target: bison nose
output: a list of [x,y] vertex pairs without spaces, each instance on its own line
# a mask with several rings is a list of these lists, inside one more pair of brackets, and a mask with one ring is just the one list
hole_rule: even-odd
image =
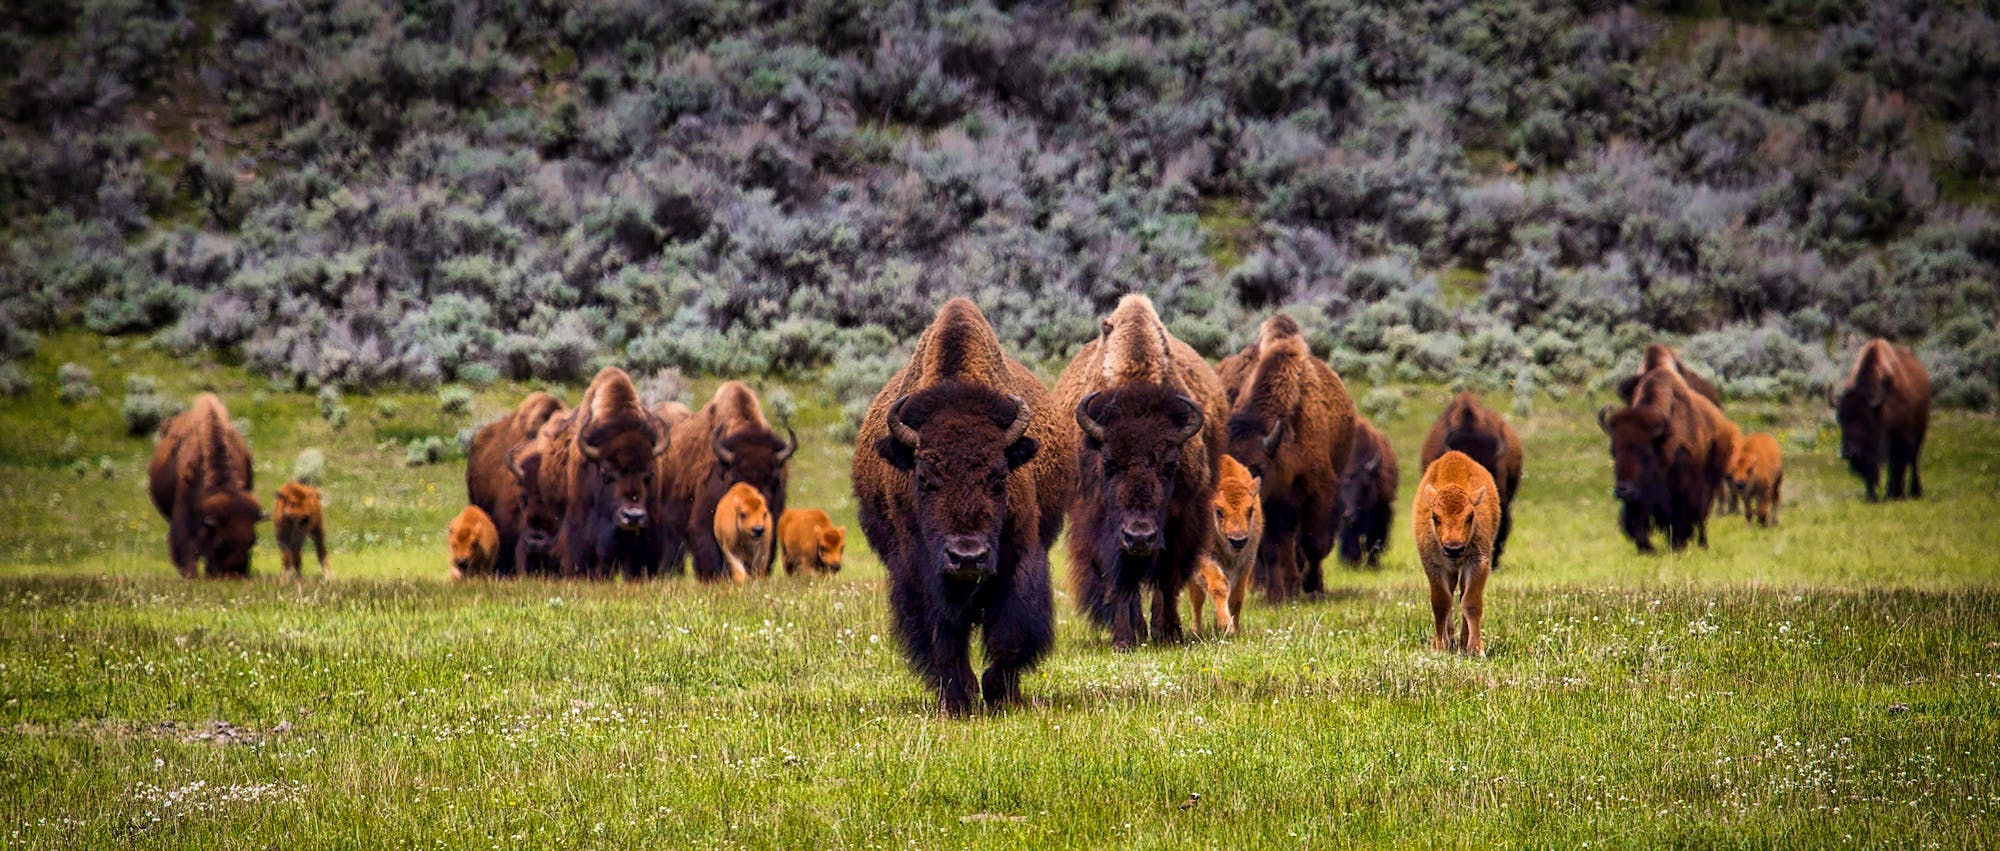
[[550,537],[544,530],[536,529],[529,529],[523,533],[523,541],[532,548],[541,548],[549,545]]
[[1156,524],[1146,519],[1135,519],[1125,523],[1120,530],[1122,547],[1125,551],[1138,555],[1149,554],[1158,543],[1158,530]]
[[645,523],[648,513],[642,508],[627,507],[619,510],[618,519],[620,525],[626,528],[635,528]]
[[1638,495],[1638,489],[1631,482],[1621,482],[1616,483],[1613,492],[1615,497],[1621,500],[1631,501],[1636,499]]
[[959,537],[947,540],[944,552],[950,571],[956,574],[968,574],[978,572],[984,572],[988,569],[989,549],[985,542],[975,538]]
[[1229,536],[1227,539],[1228,544],[1232,550],[1241,550],[1246,547],[1250,538],[1246,535],[1244,536]]
[[1448,543],[1441,543],[1441,548],[1447,557],[1455,559],[1461,557],[1464,553],[1467,546],[1463,543],[1454,544]]
[[760,538],[765,534],[766,527],[762,525],[752,525],[749,530],[750,535],[754,538]]

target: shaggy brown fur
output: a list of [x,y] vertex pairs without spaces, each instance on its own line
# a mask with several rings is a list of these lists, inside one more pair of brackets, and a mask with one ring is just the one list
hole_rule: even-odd
[[1127,295],[1101,324],[1100,336],[1081,349],[1054,387],[1055,405],[1073,415],[1060,421],[1064,439],[1079,445],[1079,492],[1068,513],[1072,587],[1080,611],[1113,633],[1114,648],[1132,648],[1148,629],[1143,598],[1146,588],[1152,593],[1151,634],[1160,641],[1179,640],[1181,629],[1177,598],[1208,546],[1212,527],[1212,472],[1223,447],[1228,409],[1222,385],[1201,355],[1169,333],[1145,295]]
[[1619,410],[1608,406],[1599,412],[1599,425],[1611,439],[1615,481],[1614,492],[1621,503],[1621,527],[1641,552],[1651,552],[1650,532],[1655,526],[1666,529],[1670,546],[1678,552],[1695,536],[1706,546],[1706,523],[1733,449],[1726,420],[1712,403],[1693,392],[1673,369],[1658,369],[1647,374],[1636,386],[1632,403]]
[[148,469],[149,493],[158,512],[169,522],[168,546],[172,563],[183,577],[195,578],[198,563],[205,566],[206,576],[247,576],[256,539],[255,524],[266,517],[254,494],[254,477],[250,450],[217,396],[203,392],[188,409],[164,423]]
[[1334,546],[1338,476],[1352,449],[1356,412],[1340,376],[1310,353],[1295,321],[1281,315],[1266,321],[1259,334],[1257,366],[1245,380],[1228,425],[1228,452],[1262,481],[1262,509],[1266,517],[1266,530],[1256,563],[1256,581],[1270,599],[1281,600],[1296,593],[1318,594],[1323,586],[1321,563]]
[[275,498],[274,533],[280,548],[284,575],[288,578],[297,579],[301,573],[303,547],[308,537],[313,544],[323,580],[331,578],[326,551],[322,499],[316,488],[297,482],[288,482],[277,491]]
[[1619,381],[1615,388],[1621,400],[1629,405],[1638,382],[1646,374],[1656,369],[1665,368],[1676,372],[1695,394],[1703,397],[1720,408],[1721,400],[1717,388],[1708,380],[1688,368],[1671,348],[1655,342],[1643,351],[1641,364],[1637,372]]
[[475,434],[468,452],[466,475],[467,501],[488,515],[499,534],[496,569],[501,574],[526,573],[527,562],[547,557],[555,528],[553,524],[531,531],[524,521],[523,506],[524,493],[515,453],[525,444],[532,444],[545,422],[565,410],[561,400],[540,391],[529,393],[511,413],[480,428]]
[[1756,433],[1741,441],[1737,446],[1729,465],[1728,487],[1738,494],[1746,521],[1768,526],[1776,522],[1780,503],[1783,474],[1781,449],[1775,437],[1767,433]]
[[627,374],[613,366],[600,370],[586,391],[573,416],[564,419],[567,451],[544,455],[542,474],[545,481],[552,473],[565,483],[566,508],[555,548],[563,561],[563,573],[604,580],[616,572],[633,579],[651,576],[659,567],[671,533],[662,521],[657,488],[658,458],[669,449],[667,428],[641,404],[638,392]]
[[[909,362],[874,399],[862,425],[851,467],[863,533],[887,567],[892,618],[900,645],[912,666],[937,691],[940,709],[952,715],[970,710],[976,690],[990,706],[1020,702],[1020,674],[1043,658],[1053,641],[1054,625],[1047,551],[1058,535],[1074,486],[1076,449],[1063,438],[1062,422],[1074,416],[1055,405],[1045,386],[1025,367],[1004,355],[990,325],[970,300],[954,299],[945,304],[919,340]],[[970,632],[982,630],[988,667],[976,679],[970,663]]]
[[[746,483],[757,489],[774,515],[783,515],[788,477],[787,461],[798,446],[796,434],[786,425],[787,438],[779,439],[763,412],[755,391],[739,381],[723,382],[708,403],[673,427],[674,442],[663,462],[662,495],[668,525],[683,531],[697,578],[710,582],[729,575],[724,558],[712,535],[716,506],[725,492],[735,484]],[[681,571],[681,557],[670,552],[666,568],[675,574]],[[769,573],[769,562],[752,566],[751,573]]]
[[787,510],[779,519],[779,538],[783,548],[787,575],[803,571],[810,574],[828,574],[840,572],[842,565],[846,528],[834,525],[825,511],[816,508]]
[[[1500,514],[1495,481],[1485,467],[1459,451],[1448,451],[1428,466],[1418,488],[1412,514],[1415,545],[1428,581],[1434,620],[1433,651],[1459,650],[1473,656],[1484,656],[1483,627],[1483,591],[1490,572]],[[1462,608],[1463,616],[1455,641],[1450,634],[1455,608]]]
[[451,567],[450,577],[454,582],[468,578],[492,577],[498,554],[499,538],[495,525],[484,511],[475,505],[468,505],[456,516],[447,529],[447,541]]
[[737,483],[730,487],[716,505],[713,522],[713,534],[724,559],[728,575],[732,581],[741,584],[754,576],[761,579],[769,575],[774,537],[769,508],[756,488],[746,483]]
[[1393,517],[1393,504],[1399,481],[1398,460],[1386,436],[1364,418],[1358,418],[1355,443],[1348,462],[1341,475],[1339,494],[1340,512],[1339,557],[1345,564],[1378,567],[1380,556],[1387,544]]
[[1868,499],[1877,499],[1877,478],[1884,462],[1888,467],[1887,498],[1900,499],[1906,495],[1905,474],[1907,470],[1907,496],[1919,499],[1923,493],[1918,459],[1927,433],[1932,388],[1926,370],[1910,350],[1877,338],[1864,345],[1840,391],[1830,398],[1842,430],[1842,457],[1865,483]]
[[1504,416],[1484,405],[1470,392],[1460,392],[1448,404],[1427,434],[1420,451],[1420,463],[1426,468],[1449,449],[1465,453],[1487,469],[1499,485],[1500,519],[1493,556],[1493,570],[1499,569],[1511,528],[1511,506],[1523,474],[1524,454],[1520,440]]
[[1217,466],[1217,485],[1212,502],[1215,529],[1208,552],[1195,576],[1186,585],[1195,630],[1200,631],[1203,607],[1209,602],[1214,602],[1216,627],[1225,634],[1234,634],[1240,624],[1242,602],[1246,595],[1264,525],[1259,496],[1261,482],[1231,456],[1222,455]]

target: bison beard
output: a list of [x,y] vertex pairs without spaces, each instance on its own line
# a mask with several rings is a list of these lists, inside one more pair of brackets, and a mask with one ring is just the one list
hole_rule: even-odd
[[1172,641],[1182,637],[1176,596],[1193,573],[1211,535],[1213,486],[1205,471],[1181,469],[1183,445],[1202,430],[1205,418],[1199,405],[1180,392],[1155,384],[1133,384],[1085,396],[1074,413],[1084,437],[1079,459],[1080,489],[1072,514],[1071,554],[1080,608],[1098,624],[1112,629],[1114,649],[1131,649],[1148,626],[1141,610],[1143,591],[1149,587],[1153,595],[1151,634],[1155,640]]

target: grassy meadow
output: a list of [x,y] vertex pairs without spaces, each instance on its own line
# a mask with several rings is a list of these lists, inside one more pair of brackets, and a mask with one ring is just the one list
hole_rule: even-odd
[[[1710,550],[1642,558],[1616,533],[1606,446],[1592,416],[1608,393],[1488,401],[1512,416],[1528,450],[1507,569],[1489,585],[1486,660],[1431,654],[1427,602],[1402,522],[1379,572],[1330,567],[1328,599],[1273,607],[1250,602],[1242,634],[1114,655],[1061,595],[1057,653],[1023,683],[1033,708],[947,721],[889,643],[881,568],[855,529],[839,577],[707,588],[686,580],[645,584],[447,583],[442,530],[463,502],[462,461],[405,467],[409,438],[452,434],[501,413],[530,386],[504,383],[476,391],[469,413],[445,414],[433,392],[345,397],[352,416],[338,430],[319,415],[313,394],[271,385],[229,364],[187,363],[115,338],[63,333],[43,339],[29,396],[0,402],[0,844],[9,847],[600,847],[1599,846],[1994,846],[2000,838],[2000,422],[1952,410],[1934,419],[1922,502],[1865,504],[1817,405],[1731,405],[1745,431],[1774,430],[1787,451],[1786,500],[1776,529],[1717,517]],[[125,436],[118,408],[126,373],[151,374],[171,399],[213,386],[247,427],[266,503],[303,448],[323,449],[334,581],[282,584],[267,527],[250,582],[181,582],[165,560],[164,527],[143,494],[150,438]],[[791,501],[854,522],[838,398],[801,383]],[[1383,424],[1404,461],[1400,514],[1418,478],[1413,452],[1447,391],[1410,385]],[[88,365],[104,395],[70,406],[55,400],[56,367],[66,360]],[[693,382],[697,405],[715,382]]]

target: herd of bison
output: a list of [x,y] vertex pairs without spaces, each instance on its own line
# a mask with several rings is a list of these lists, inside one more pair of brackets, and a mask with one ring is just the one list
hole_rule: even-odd
[[[863,533],[887,569],[892,618],[902,649],[950,713],[1020,701],[1019,675],[1048,653],[1054,637],[1049,549],[1068,524],[1072,587],[1079,610],[1121,649],[1183,634],[1178,597],[1186,592],[1197,629],[1210,606],[1217,630],[1234,633],[1251,582],[1270,600],[1320,593],[1324,558],[1374,565],[1388,542],[1398,458],[1382,433],[1359,415],[1339,375],[1311,353],[1296,319],[1274,315],[1250,345],[1213,366],[1167,330],[1148,298],[1125,296],[1051,388],[1006,352],[983,314],[965,298],[943,304],[904,366],[875,397],[860,428],[850,470]],[[845,534],[819,509],[786,509],[787,463],[800,445],[790,426],[774,428],[749,386],[729,381],[698,411],[676,403],[647,406],[624,371],[603,369],[573,409],[539,391],[474,436],[467,461],[468,505],[448,529],[452,577],[532,575],[640,579],[692,570],[701,581],[765,578],[781,550],[788,572],[837,572]],[[1610,443],[1622,531],[1644,552],[1657,528],[1675,551],[1705,539],[1710,510],[1721,505],[1763,525],[1774,521],[1783,477],[1778,443],[1766,433],[1744,437],[1722,412],[1715,387],[1657,344],[1597,418]],[[1483,586],[1502,560],[1523,468],[1522,444],[1503,416],[1464,392],[1451,399],[1425,438],[1411,519],[1414,543],[1429,582],[1437,649],[1482,655]],[[152,500],[169,525],[170,558],[183,576],[247,574],[258,523],[267,517],[255,495],[249,447],[212,393],[164,425],[148,472]],[[1863,346],[1832,402],[1842,431],[1842,454],[1875,499],[1880,468],[1887,465],[1887,497],[1922,496],[1918,457],[1928,422],[1929,378],[1910,352],[1877,338]],[[278,492],[275,524],[288,577],[297,575],[308,537],[327,570],[318,492],[291,482]],[[969,646],[973,629],[982,631],[986,669],[975,677]]]

